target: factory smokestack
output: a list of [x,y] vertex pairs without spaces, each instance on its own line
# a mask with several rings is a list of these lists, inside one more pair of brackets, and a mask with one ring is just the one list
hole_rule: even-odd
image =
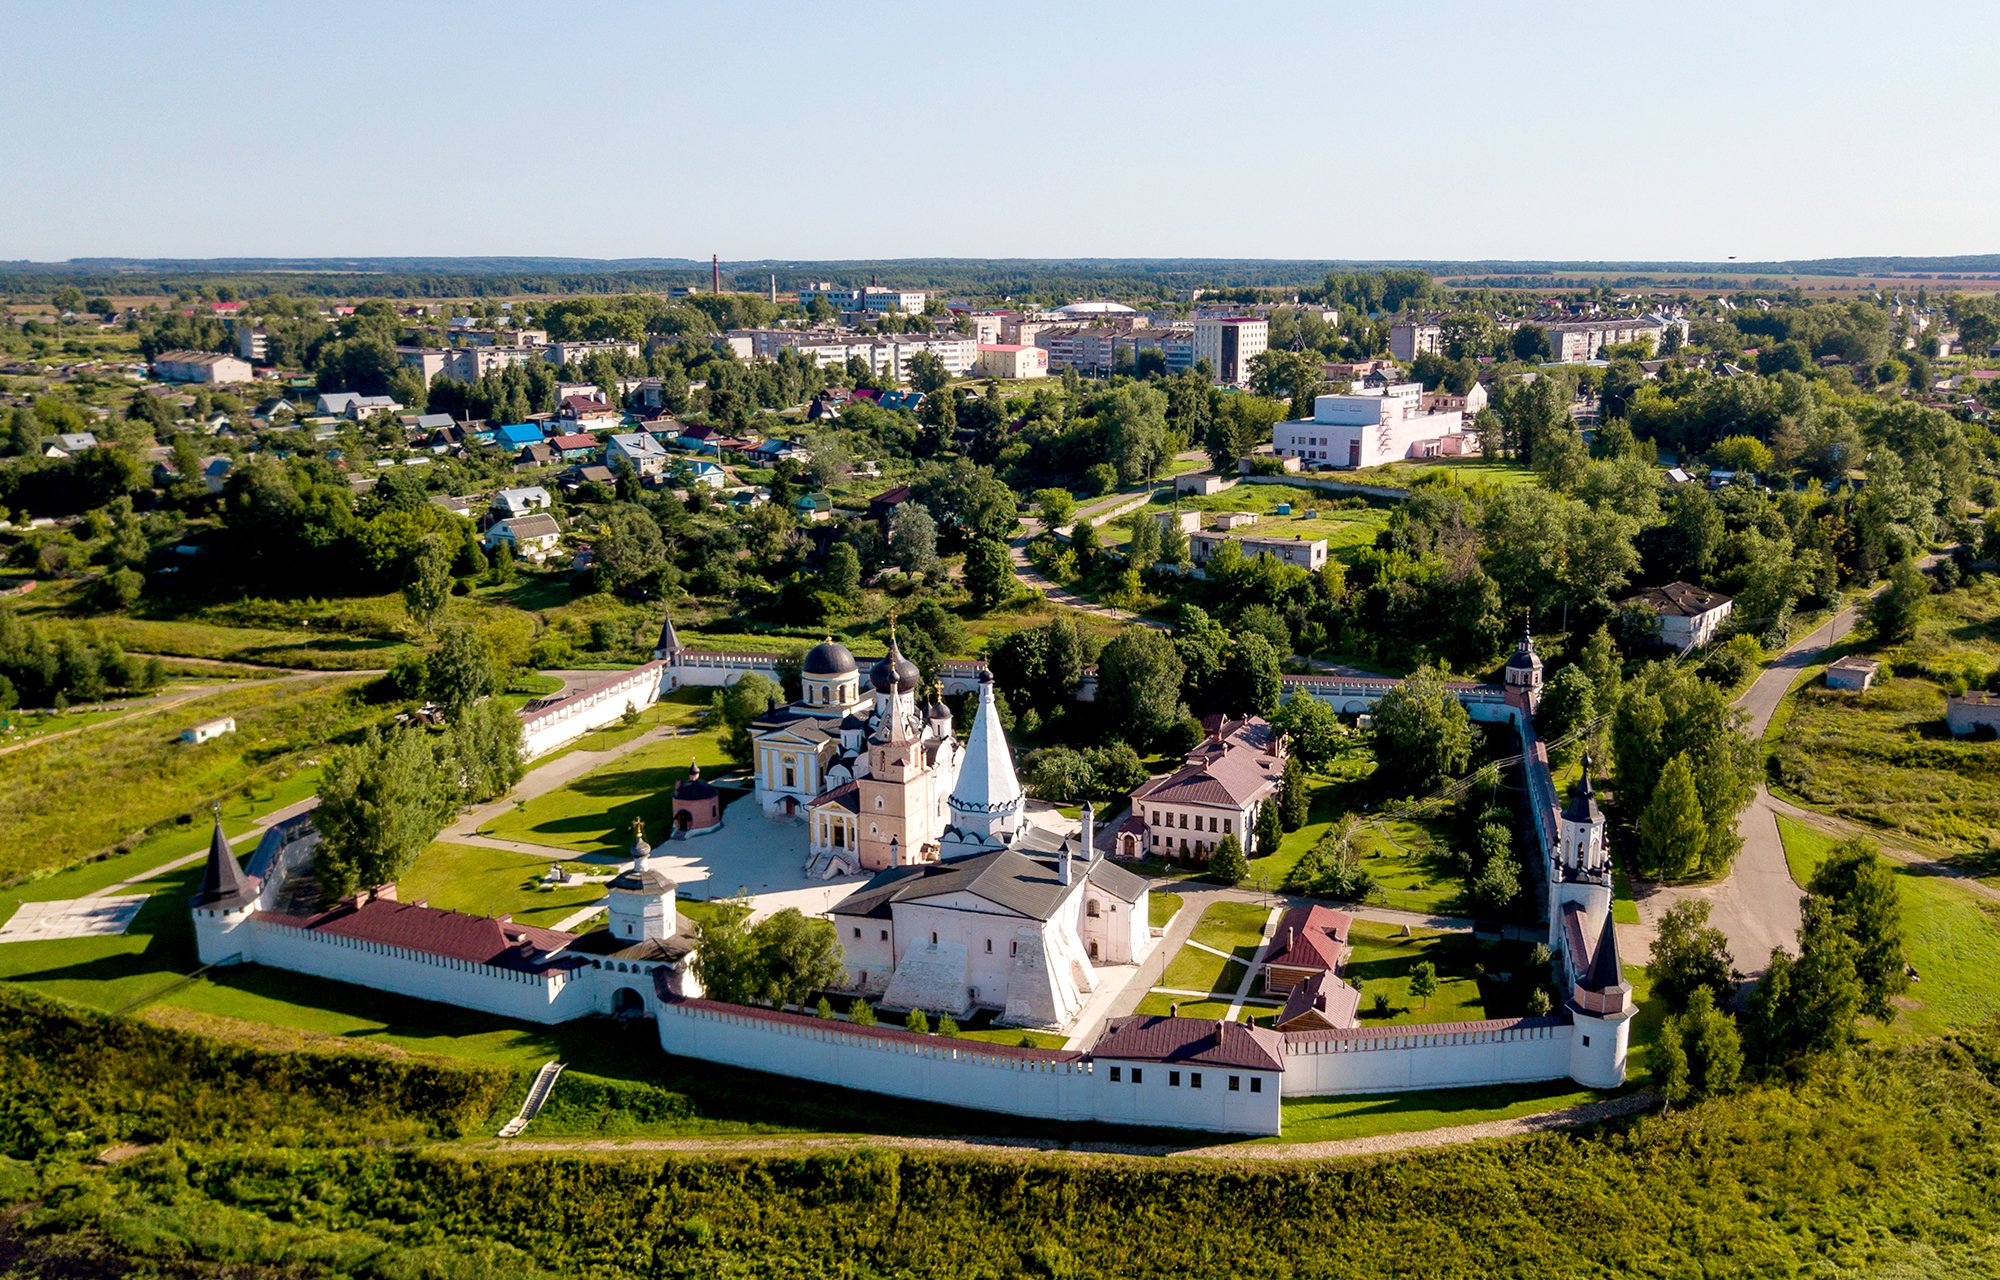
[[776,305],[778,301],[778,291],[776,283],[775,273],[771,273],[769,277],[768,294],[768,300],[772,305]]
[[712,293],[720,295],[719,255],[712,255]]

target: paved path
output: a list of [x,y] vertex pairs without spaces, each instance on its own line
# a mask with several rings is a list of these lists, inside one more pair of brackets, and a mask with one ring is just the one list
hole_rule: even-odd
[[[1752,977],[1764,971],[1773,948],[1794,946],[1801,919],[1801,890],[1789,873],[1776,820],[1780,811],[1797,817],[1807,812],[1772,798],[1760,780],[1752,800],[1737,820],[1743,846],[1726,879],[1713,884],[1678,886],[1634,885],[1640,925],[1620,927],[1621,954],[1632,964],[1647,960],[1660,917],[1675,903],[1695,898],[1711,904],[1711,923],[1727,936],[1735,968]],[[1776,657],[1735,703],[1745,716],[1743,729],[1760,744],[1778,707],[1802,672],[1819,662],[1824,651],[1853,632],[1868,598],[1886,588],[1886,583],[1868,596],[1849,604]],[[1932,861],[1906,850],[1894,855],[1906,861]],[[1926,568],[1942,557],[1933,554],[1922,561]],[[1865,832],[1880,843],[1882,832]],[[1807,815],[1824,825],[1821,815]]]
[[[616,1154],[667,1152],[690,1154],[775,1154],[805,1150],[905,1149],[1022,1158],[1057,1152],[1079,1155],[1148,1158],[1175,1156],[1236,1161],[1297,1162],[1368,1156],[1528,1135],[1593,1124],[1646,1111],[1658,1105],[1658,1096],[1649,1089],[1531,1116],[1322,1142],[1287,1144],[1237,1142],[1197,1146],[1193,1135],[1186,1146],[1084,1142],[995,1137],[934,1138],[865,1136],[540,1140],[507,1142],[504,1150]],[[497,1142],[473,1144],[473,1149],[502,1149]]]
[[[122,890],[145,883],[206,858],[208,849],[204,846],[200,851],[177,858],[82,896],[86,898],[114,897]],[[305,812],[316,806],[318,799],[314,796],[281,807],[252,819],[252,829],[229,839],[232,847],[248,842],[254,846],[268,828],[284,820]]]
[[693,731],[680,725],[660,725],[643,732],[621,744],[601,750],[573,750],[528,769],[520,781],[501,798],[462,811],[439,833],[439,840],[541,856],[554,860],[568,860],[583,856],[582,852],[546,845],[481,835],[478,829],[501,814],[559,788],[600,767],[651,744],[687,734]]
[[[1273,907],[1268,913],[1260,934],[1258,947],[1248,962],[1245,972],[1230,1000],[1230,1006],[1224,1020],[1236,1020],[1248,999],[1256,977],[1268,954],[1273,943],[1273,934],[1283,913],[1281,908]],[[1230,959],[1235,960],[1233,953],[1218,953],[1228,955]]]

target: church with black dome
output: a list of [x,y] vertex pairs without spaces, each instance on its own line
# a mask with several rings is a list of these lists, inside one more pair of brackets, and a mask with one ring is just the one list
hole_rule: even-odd
[[754,789],[760,809],[768,816],[801,818],[808,829],[808,866],[814,875],[828,877],[934,860],[949,816],[947,807],[964,754],[938,690],[922,691],[920,671],[899,649],[892,630],[889,651],[863,675],[853,652],[830,638],[808,651],[802,663],[801,698],[787,706],[775,706],[752,723]]

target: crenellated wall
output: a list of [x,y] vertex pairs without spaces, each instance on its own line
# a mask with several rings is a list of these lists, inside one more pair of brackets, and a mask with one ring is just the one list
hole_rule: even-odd
[[1289,1097],[1447,1088],[1560,1079],[1570,1074],[1574,1027],[1567,1016],[1502,1021],[1288,1033],[1283,1091]]

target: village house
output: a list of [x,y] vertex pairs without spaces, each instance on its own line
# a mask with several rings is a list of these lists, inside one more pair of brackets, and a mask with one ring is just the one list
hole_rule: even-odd
[[503,489],[495,494],[491,502],[491,509],[505,519],[547,510],[553,505],[551,496],[545,487],[535,486]]
[[1644,589],[1620,603],[1625,606],[1649,609],[1660,618],[1660,643],[1678,652],[1685,652],[1710,644],[1734,606],[1731,598],[1685,582],[1678,581]]
[[1226,546],[1235,546],[1246,559],[1268,554],[1283,563],[1291,564],[1316,572],[1326,564],[1329,546],[1325,539],[1308,539],[1299,534],[1288,538],[1277,536],[1235,535],[1208,531],[1196,531],[1189,534],[1190,557],[1197,573]]
[[540,563],[557,547],[561,533],[560,525],[552,515],[535,514],[507,518],[497,522],[488,529],[483,539],[483,546],[491,552],[503,544],[509,546],[515,558]]
[[649,433],[621,433],[611,436],[606,447],[606,461],[623,458],[642,480],[656,480],[665,474],[671,457],[659,440]]

